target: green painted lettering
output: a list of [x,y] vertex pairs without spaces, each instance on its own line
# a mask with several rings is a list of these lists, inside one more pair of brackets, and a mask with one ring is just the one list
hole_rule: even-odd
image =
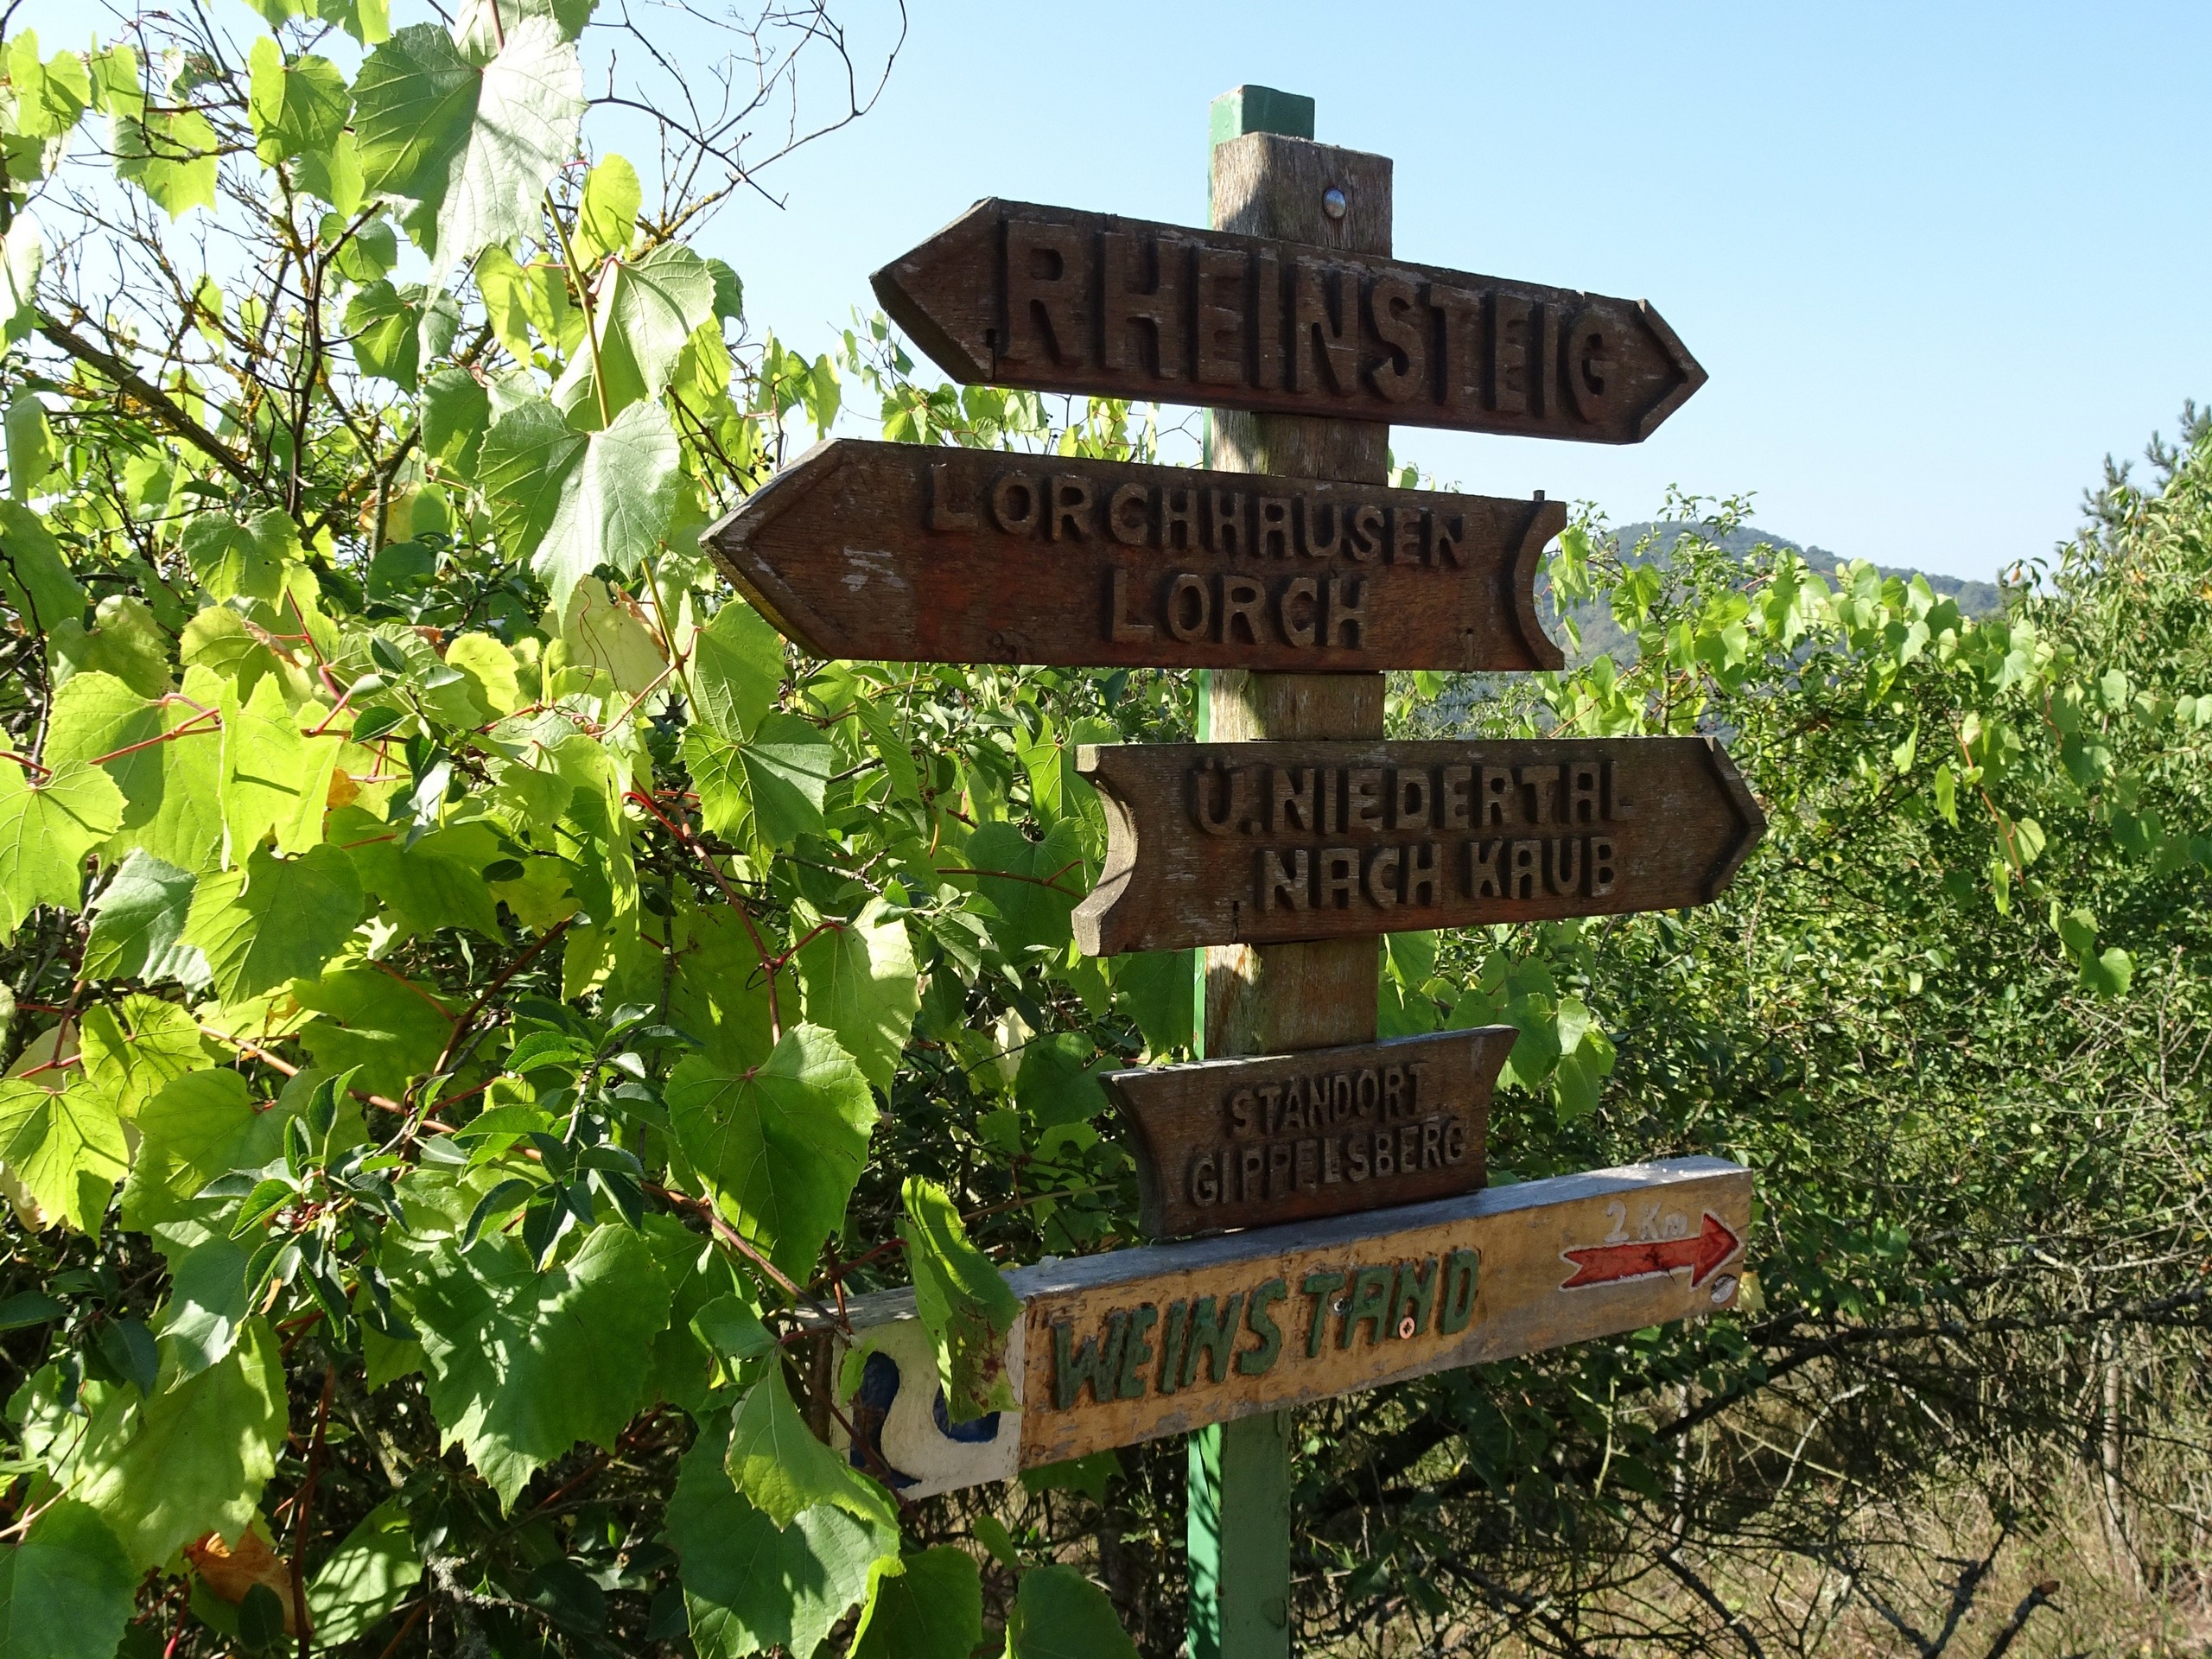
[[1201,1354],[1205,1354],[1212,1382],[1224,1382],[1243,1306],[1244,1293],[1238,1291],[1217,1307],[1214,1296],[1199,1297],[1191,1303],[1187,1341],[1181,1372],[1181,1385],[1186,1388],[1196,1382]]
[[1445,1259],[1443,1268],[1443,1294],[1436,1326],[1440,1334],[1451,1335],[1464,1330],[1471,1322],[1478,1285],[1479,1252],[1472,1249],[1454,1249]]
[[1096,1402],[1103,1403],[1114,1398],[1125,1338],[1128,1315],[1117,1311],[1109,1314],[1103,1344],[1098,1337],[1086,1337],[1076,1344],[1071,1323],[1055,1320],[1052,1326],[1054,1352],[1054,1398],[1057,1409],[1071,1409],[1087,1384]]
[[1391,1287],[1396,1274],[1394,1266],[1358,1268],[1352,1280],[1352,1288],[1346,1311],[1339,1330],[1338,1349],[1351,1348],[1357,1328],[1363,1324],[1368,1326],[1370,1345],[1381,1341],[1383,1324],[1389,1310]]
[[1285,1280],[1274,1277],[1252,1290],[1245,1309],[1246,1328],[1259,1339],[1260,1346],[1236,1355],[1236,1368],[1241,1375],[1255,1376],[1265,1374],[1275,1363],[1282,1347],[1282,1332],[1268,1310],[1272,1304],[1286,1300],[1289,1293]]
[[1181,1379],[1181,1351],[1184,1345],[1188,1324],[1189,1305],[1185,1300],[1179,1299],[1169,1305],[1154,1386],[1155,1394],[1164,1395],[1175,1392]]
[[1330,1301],[1332,1295],[1346,1283],[1346,1274],[1341,1272],[1322,1270],[1309,1274],[1303,1281],[1301,1288],[1306,1294],[1314,1299],[1306,1349],[1309,1357],[1319,1357],[1325,1341]]
[[1428,1325],[1434,1306],[1439,1283],[1438,1261],[1431,1257],[1421,1263],[1404,1262],[1398,1267],[1395,1288],[1391,1300],[1389,1325],[1394,1336],[1409,1338],[1421,1332]]
[[1145,1369],[1153,1359],[1154,1350],[1147,1335],[1158,1321],[1158,1311],[1147,1304],[1128,1316],[1128,1330],[1122,1351],[1122,1365],[1116,1393],[1120,1399],[1133,1400],[1143,1398],[1146,1386]]

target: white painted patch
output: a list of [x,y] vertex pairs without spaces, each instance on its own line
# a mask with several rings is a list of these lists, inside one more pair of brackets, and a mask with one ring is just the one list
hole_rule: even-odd
[[[874,1379],[864,1376],[860,1390],[844,1407],[845,1414],[863,1433],[875,1430],[875,1449],[892,1471],[912,1481],[897,1488],[902,1496],[915,1499],[983,1483],[1010,1479],[1018,1472],[1020,1421],[1019,1411],[1001,1412],[988,1439],[956,1440],[938,1427],[939,1392],[933,1344],[926,1329],[912,1313],[910,1292],[901,1310],[882,1309],[889,1317],[869,1324],[858,1300],[850,1306],[863,1344],[873,1345]],[[1016,1398],[1020,1398],[1025,1331],[1018,1322],[1009,1338],[1007,1356],[1009,1380]],[[833,1425],[832,1445],[850,1457],[852,1442],[841,1426]],[[883,1366],[896,1367],[896,1383],[886,1389]],[[864,1459],[855,1464],[881,1479],[882,1472]],[[887,1412],[880,1402],[885,1392],[890,1395]],[[963,1432],[983,1433],[977,1425],[967,1425]]]

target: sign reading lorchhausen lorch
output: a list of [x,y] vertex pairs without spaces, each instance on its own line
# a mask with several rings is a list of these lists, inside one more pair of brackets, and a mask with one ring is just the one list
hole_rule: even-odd
[[[947,1417],[911,1291],[854,1299],[846,1322],[866,1351],[842,1446],[913,1497],[1325,1396],[1711,1311],[1732,1300],[1751,1206],[1749,1173],[1716,1159],[1683,1159],[1483,1191],[1489,1100],[1516,1033],[1488,1028],[1116,1072],[1106,1077],[1139,1169],[1143,1230],[1161,1243],[1007,1274],[1023,1310],[1001,1356],[1020,1409],[961,1426]],[[823,655],[906,661],[1237,669],[1280,675],[1557,669],[1563,660],[1535,616],[1536,563],[1566,518],[1558,505],[1386,488],[1376,484],[838,440],[810,451],[705,538],[728,575],[786,635]],[[1649,305],[1405,263],[1384,255],[989,200],[874,278],[887,310],[956,378],[1050,391],[1605,442],[1640,442],[1703,383],[1704,372]],[[1110,840],[1101,880],[1074,919],[1086,953],[1321,940],[1702,904],[1719,893],[1764,829],[1761,811],[1716,741],[1698,738],[1408,742],[1334,738],[1084,748],[1077,761],[1107,804]]]

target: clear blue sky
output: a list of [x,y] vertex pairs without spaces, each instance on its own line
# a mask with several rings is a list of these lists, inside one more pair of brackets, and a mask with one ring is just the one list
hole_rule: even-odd
[[[1644,445],[1624,448],[1395,429],[1397,455],[1468,490],[1596,500],[1617,522],[1651,516],[1670,483],[1707,494],[1753,491],[1764,527],[1837,553],[1982,578],[2066,537],[2105,454],[2134,454],[2188,397],[2212,397],[2212,252],[2204,181],[2212,175],[2212,6],[2174,4],[1605,4],[1162,1],[915,0],[906,46],[873,114],[772,168],[761,181],[785,206],[741,199],[705,236],[744,276],[750,319],[812,353],[870,296],[866,276],[987,194],[1203,224],[1207,108],[1216,92],[1251,81],[1316,97],[1319,137],[1395,159],[1397,251],[1408,259],[1652,301],[1709,371],[1710,383]],[[74,0],[30,0],[16,16],[54,47],[114,23]],[[667,0],[629,0],[632,15],[673,57],[700,67],[696,29]],[[896,14],[886,0],[830,0],[863,60]],[[647,173],[652,151],[595,117],[594,143],[629,149]],[[396,22],[422,17],[420,0],[397,0]]]
[[1980,577],[2066,537],[2107,451],[2132,454],[2192,396],[2212,396],[2212,251],[2202,181],[2212,175],[2212,9],[2202,6],[1441,4],[916,3],[908,41],[875,113],[766,175],[788,207],[739,206],[709,236],[746,276],[750,316],[815,349],[868,293],[866,274],[988,194],[1202,224],[1206,108],[1215,92],[1251,81],[1315,96],[1319,138],[1395,158],[1397,251],[1410,259],[1651,300],[1708,369],[1711,382],[1644,445],[1622,448],[1395,429],[1397,454],[1472,490],[1595,499],[1618,521],[1650,516],[1670,482],[1707,493],[1754,490],[1764,527],[1842,554]]

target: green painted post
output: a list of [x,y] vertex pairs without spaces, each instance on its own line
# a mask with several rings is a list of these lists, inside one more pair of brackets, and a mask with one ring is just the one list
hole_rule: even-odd
[[[1186,1557],[1190,1593],[1187,1649],[1189,1659],[1287,1659],[1291,1546],[1291,1412],[1281,1410],[1208,1427],[1187,1437]],[[1314,136],[1314,99],[1262,86],[1246,85],[1218,96],[1211,104],[1207,156],[1210,198],[1213,146],[1251,132],[1271,132],[1311,140]],[[1206,1054],[1205,952],[1193,952],[1194,1034],[1198,1054]],[[1196,741],[1209,741],[1211,727],[1211,675],[1200,670],[1196,688]],[[1205,420],[1205,460],[1211,464],[1211,412]]]

